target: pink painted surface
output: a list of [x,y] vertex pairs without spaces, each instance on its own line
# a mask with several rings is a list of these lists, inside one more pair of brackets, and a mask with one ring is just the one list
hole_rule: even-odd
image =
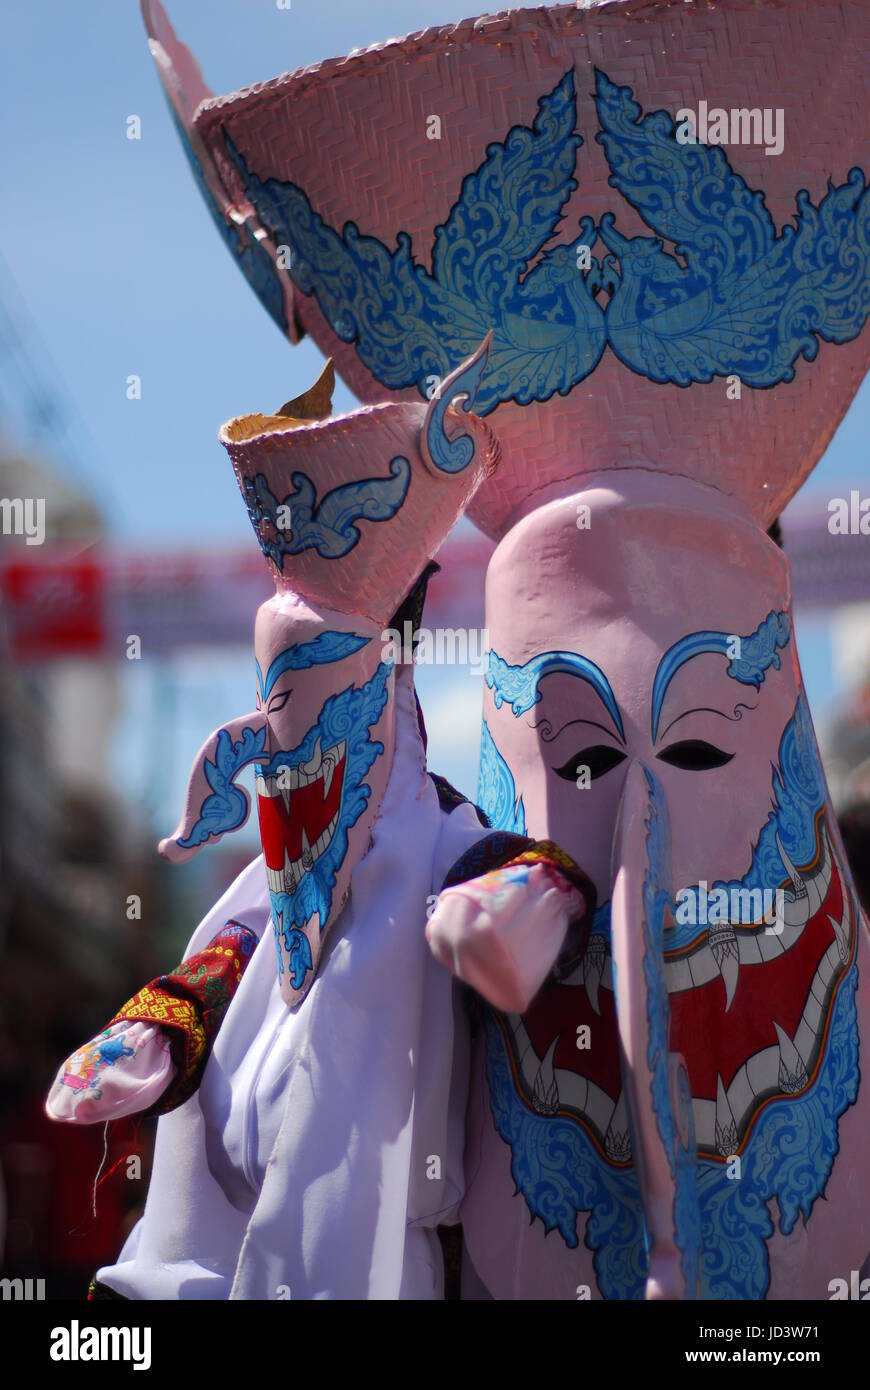
[[[600,668],[611,687],[623,723],[624,741],[592,686],[564,672],[543,677],[539,702],[518,717],[488,689],[484,703],[488,729],[523,801],[527,834],[555,839],[584,866],[604,903],[618,885],[612,903],[613,953],[630,962],[639,931],[637,838],[619,830],[620,807],[638,767],[650,767],[662,788],[671,830],[673,890],[744,880],[773,805],[775,767],[791,785],[807,777],[806,764],[781,763],[781,739],[803,690],[793,632],[757,688],[729,677],[723,654],[701,653],[675,672],[653,733],[651,695],[660,661],[673,645],[696,631],[751,635],[771,612],[791,614],[788,559],[753,523],[734,516],[718,491],[677,479],[624,471],[591,477],[586,488],[533,509],[503,538],[488,567],[486,619],[493,651],[514,667],[550,651],[578,653]],[[785,924],[780,935],[737,930],[733,949],[713,950],[703,924],[687,947],[663,946],[670,1011],[669,1051],[685,1057],[694,1103],[696,1137],[707,1161],[723,1162],[716,1129],[726,1114],[719,1083],[736,1118],[752,1116],[739,1145],[750,1144],[767,1088],[783,1094],[775,1064],[778,1041],[786,1070],[797,1065],[791,1044],[807,1064],[803,1087],[811,1083],[831,1006],[830,963],[857,959],[860,971],[870,971],[870,936],[859,909],[830,802],[823,795],[816,824],[816,858],[793,869],[810,884],[808,899],[795,897],[784,859],[779,885],[786,895]],[[590,1083],[583,1125],[604,1137],[642,1085],[643,1017],[615,995],[609,954],[605,949],[595,978],[587,964],[536,999],[521,1019],[506,1019],[517,1057],[531,1074],[549,1055],[564,1094],[574,1071]],[[540,1226],[510,1187],[510,1150],[497,1135],[477,1091],[469,1112],[469,1189],[462,1216],[475,1269],[496,1297],[570,1297],[577,1284],[598,1288],[590,1251],[582,1244],[585,1216],[577,1219],[581,1246],[572,1252]],[[860,1269],[870,1250],[870,1215],[865,1196],[870,1097],[865,1084],[839,1121],[839,1149],[830,1178],[808,1221],[786,1236],[778,1227],[768,1241],[771,1298],[827,1297],[827,1283],[843,1269]],[[623,753],[624,761],[583,789],[556,772],[582,749],[602,744]],[[720,767],[697,773],[661,760],[660,753],[681,741],[706,742],[732,756]],[[635,1117],[631,1148],[656,1149],[649,1112]],[[857,1022],[863,1056],[870,1043],[867,991],[858,988]],[[573,1038],[582,1024],[592,1027],[595,1047],[578,1058]],[[618,1065],[617,1036],[634,1037],[630,1073]],[[812,743],[803,757],[821,769]],[[811,992],[828,1001],[817,1011]],[[656,1226],[655,1199],[646,1216]]]
[[[578,182],[552,245],[575,241],[580,217],[615,210],[624,235],[650,234],[630,205],[611,187],[591,95],[596,66],[617,83],[630,85],[644,112],[698,106],[782,108],[786,146],[773,158],[759,145],[728,148],[729,161],[751,189],[760,189],[778,230],[793,221],[797,191],[806,189],[815,204],[866,157],[870,127],[870,9],[860,0],[798,0],[774,5],[757,0],[675,4],[628,0],[624,3],[518,11],[431,29],[202,103],[193,120],[232,199],[242,196],[236,172],[224,152],[226,135],[258,176],[298,183],[325,222],[340,230],[348,219],[392,249],[399,231],[411,235],[417,261],[427,266],[435,227],[444,222],[467,174],[482,164],[488,143],[503,140],[514,124],[531,125],[538,101],[573,66],[578,99],[578,130],[585,138],[574,171]],[[866,334],[846,345],[821,344],[815,363],[797,362],[795,381],[769,389],[744,388],[740,404],[727,399],[724,379],[686,389],[654,383],[626,368],[608,349],[594,373],[565,396],[529,407],[503,402],[492,419],[505,450],[505,466],[472,503],[469,515],[490,534],[500,534],[532,487],[606,468],[641,466],[695,477],[736,496],[761,524],[769,524],[817,462],[869,365],[870,340]],[[296,293],[295,315],[364,402],[392,398],[327,324],[313,296]],[[429,113],[442,117],[441,140],[426,139]]]
[[[310,599],[345,612],[359,613],[385,626],[482,483],[499,466],[499,444],[487,423],[457,404],[447,407],[444,424],[450,439],[468,436],[475,457],[462,471],[452,474],[439,470],[428,456],[426,441],[437,400],[428,403],[410,402],[367,407],[320,422],[301,425],[288,421],[285,429],[274,416],[269,427],[240,440],[237,420],[224,425],[219,436],[228,451],[243,495],[246,479],[262,474],[278,501],[298,495],[295,479],[301,474],[314,485],[318,505],[337,487],[388,481],[396,468],[409,468],[409,483],[402,501],[390,517],[370,521],[363,510],[353,522],[360,537],[347,553],[336,558],[310,545],[296,554],[283,554],[280,569],[271,558],[267,559],[278,589],[301,593]],[[288,538],[292,538],[295,503],[291,501]],[[274,526],[266,527],[269,540],[277,534]]]

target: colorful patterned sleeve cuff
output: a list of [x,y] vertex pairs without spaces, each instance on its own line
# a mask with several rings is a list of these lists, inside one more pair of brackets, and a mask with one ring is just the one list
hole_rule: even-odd
[[114,1016],[109,1026],[122,1020],[151,1022],[166,1029],[177,1077],[158,1102],[144,1113],[151,1115],[167,1113],[182,1104],[196,1091],[222,1021],[256,947],[258,939],[255,933],[238,922],[230,921],[203,950],[183,961],[175,970],[152,981],[131,998]]

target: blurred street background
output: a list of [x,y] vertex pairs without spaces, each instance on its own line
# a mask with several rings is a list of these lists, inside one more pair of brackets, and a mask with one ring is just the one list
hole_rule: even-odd
[[[119,1126],[105,1154],[103,1129],[53,1126],[42,1115],[42,1100],[59,1063],[146,980],[175,964],[198,920],[259,847],[255,823],[178,869],[162,864],[154,844],[175,826],[192,757],[209,730],[254,706],[252,622],[271,586],[216,430],[230,415],[274,408],[314,382],[323,360],[310,341],[290,349],[230,262],[192,179],[160,90],[135,0],[92,0],[87,8],[46,0],[40,5],[5,6],[0,25],[0,128],[5,196],[0,203],[0,498],[45,498],[45,542],[0,536],[0,1275],[47,1278],[47,1297],[82,1296],[95,1267],[114,1255],[147,1189],[150,1126]],[[797,642],[829,781],[861,891],[870,900],[870,537],[829,535],[828,504],[833,497],[870,496],[870,385],[867,380],[816,472],[782,518],[783,543],[794,564]],[[286,9],[269,0],[168,0],[169,15],[215,92],[225,92],[350,49],[473,11],[469,0],[296,0]],[[429,732],[430,766],[475,796],[481,680],[462,667],[426,666],[417,680]],[[426,626],[483,626],[482,577],[491,546],[467,523],[446,545],[426,613]],[[141,400],[127,399],[129,376],[141,379]],[[131,115],[141,118],[141,140],[126,138]],[[141,1177],[128,1177],[128,1156],[141,1157]],[[128,659],[130,635],[141,638],[141,658]],[[339,385],[336,411],[356,403]]]

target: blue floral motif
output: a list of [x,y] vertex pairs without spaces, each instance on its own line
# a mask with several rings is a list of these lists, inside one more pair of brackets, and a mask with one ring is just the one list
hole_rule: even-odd
[[[762,890],[786,883],[790,876],[782,858],[780,844],[794,865],[799,867],[813,863],[817,853],[817,816],[827,800],[824,776],[805,696],[802,692],[797,699],[794,713],[783,731],[778,751],[778,767],[772,767],[772,793],[773,806],[759,836],[748,871],[741,879],[715,882],[709,892],[726,891],[730,902],[732,892],[744,890]],[[681,905],[686,907],[685,913],[669,933],[669,951],[677,952],[696,938],[698,931],[697,922],[704,920],[700,899],[700,884],[683,890]]]
[[458,397],[465,395],[465,400],[460,403],[460,408],[467,413],[472,408],[488,359],[488,350],[474,357],[463,370],[455,375],[449,385],[445,383],[439,392],[426,428],[426,440],[431,460],[440,471],[450,474],[462,472],[470,463],[475,453],[475,445],[472,435],[460,434],[452,440],[444,431],[444,419],[447,409]]
[[654,679],[651,707],[652,738],[657,739],[661,711],[668,686],[679,669],[692,659],[704,653],[716,653],[730,656],[735,640],[739,642],[739,655],[730,659],[727,674],[738,681],[759,689],[769,668],[780,669],[781,661],[778,649],[787,646],[791,636],[791,623],[788,613],[771,611],[755,631],[745,636],[704,630],[688,634],[670,647],[661,658]]
[[[387,702],[387,683],[393,663],[381,661],[371,679],[359,688],[352,685],[326,700],[315,723],[295,749],[275,753],[268,763],[256,765],[257,774],[267,778],[310,761],[319,739],[324,750],[344,741],[346,745],[345,763],[338,822],[327,848],[318,856],[292,892],[270,890],[272,918],[277,941],[282,939],[291,964],[291,983],[298,990],[312,966],[310,946],[301,929],[318,913],[321,932],[328,918],[337,874],[346,854],[349,831],[364,812],[372,791],[363,779],[385,746],[370,737],[371,728],[376,725]],[[278,950],[279,973],[283,973],[283,961]]]
[[[797,192],[795,223],[777,232],[760,190],[750,190],[719,147],[678,143],[673,118],[663,110],[643,116],[630,91],[597,72],[596,106],[611,182],[656,235],[627,237],[617,229],[614,212],[580,219],[580,235],[571,245],[548,246],[578,181],[573,176],[579,147],[573,69],[541,99],[531,127],[514,126],[465,179],[444,224],[435,227],[431,274],[414,255],[410,234],[398,230],[395,251],[348,221],[340,232],[323,221],[300,186],[251,172],[227,136],[227,148],[261,221],[290,252],[288,272],[301,293],[314,295],[328,323],[383,386],[394,389],[416,386],[423,396],[430,376],[444,377],[494,329],[493,347],[476,403],[483,416],[508,399],[522,406],[567,394],[596,368],[608,343],[625,366],[653,381],[683,386],[736,374],[747,385],[763,389],[793,380],[798,359],[814,360],[820,340],[843,344],[858,336],[870,311],[870,191],[859,167],[814,205],[805,189]],[[600,238],[607,252],[600,261],[590,253]]]
[[506,699],[510,701],[514,716],[518,718],[541,699],[539,686],[542,679],[550,674],[566,673],[585,681],[593,687],[613,719],[620,736],[624,738],[624,729],[616,701],[607,678],[597,665],[581,655],[565,651],[550,651],[537,656],[522,665],[511,665],[491,649],[489,655],[489,668],[485,677],[487,686],[493,690],[495,707],[500,709]]
[[429,377],[444,378],[477,348],[491,327],[495,332],[488,365],[475,405],[483,416],[506,398],[525,404],[565,393],[595,367],[605,347],[604,315],[592,296],[599,286],[597,262],[581,274],[578,252],[596,241],[595,221],[584,217],[576,243],[544,251],[577,184],[573,173],[582,138],[575,133],[576,113],[573,71],[568,71],[552,92],[541,97],[532,128],[514,126],[503,143],[490,143],[485,161],[463,180],[461,193],[443,225],[435,227],[431,274],[414,259],[410,235],[400,230],[395,252],[348,221],[339,234],[316,213],[302,187],[275,179],[261,180],[227,138],[227,147],[261,220],[290,251],[288,272],[301,293],[313,294],[337,337],[355,344],[358,355],[379,382],[393,390],[416,385],[424,397]]
[[[301,989],[306,976],[313,964],[310,942],[303,932],[298,927],[290,928],[285,927],[283,931],[283,943],[288,954],[290,982],[294,990]],[[283,973],[284,965],[280,948],[278,954],[279,975]],[[276,928],[276,944],[279,938]]]
[[[606,313],[608,341],[625,365],[656,382],[685,386],[733,374],[750,387],[771,387],[794,378],[797,359],[814,360],[821,340],[841,344],[857,337],[870,313],[870,197],[863,171],[853,167],[844,186],[831,186],[817,208],[803,189],[796,194],[796,224],[777,232],[760,190],[752,190],[734,173],[721,147],[677,142],[672,116],[661,110],[643,117],[629,87],[618,87],[598,70],[596,104],[602,131],[597,135],[612,171],[610,181],[658,236],[626,238],[617,232],[611,212],[601,218],[600,237],[619,262],[618,278],[611,257],[605,257],[602,278],[614,292]],[[685,265],[663,250],[660,237],[672,242]]]
[[202,802],[197,820],[187,837],[178,840],[178,845],[185,849],[199,846],[241,826],[247,817],[248,804],[246,795],[234,785],[234,780],[242,768],[262,755],[267,737],[266,725],[255,731],[250,727],[245,727],[239,740],[234,743],[225,727],[218,731],[214,760],[204,759],[203,772],[212,792]]
[[[741,1180],[730,1179],[727,1164],[694,1159],[693,1147],[676,1146],[677,1184],[675,1215],[682,1250],[693,1250],[698,1211],[701,1219],[700,1296],[704,1299],[764,1299],[771,1283],[767,1241],[776,1229],[766,1203],[777,1200],[780,1231],[788,1235],[799,1218],[808,1219],[828,1180],[839,1148],[838,1120],[857,1097],[860,1075],[855,994],[859,976],[853,937],[853,956],[838,983],[828,1035],[814,1082],[800,1097],[781,1096],[768,1102],[757,1118],[741,1157]],[[634,1170],[610,1165],[593,1147],[581,1125],[560,1116],[548,1117],[532,1111],[515,1088],[502,1030],[493,1018],[486,1022],[486,1053],[491,1105],[496,1130],[511,1147],[511,1172],[533,1218],[541,1218],[547,1230],[558,1229],[569,1248],[576,1248],[576,1214],[587,1211],[586,1243],[595,1253],[594,1267],[603,1298],[641,1298],[647,1271],[643,1220]],[[776,835],[795,864],[809,863],[815,852],[815,814],[825,801],[824,779],[803,692],[780,742],[779,767],[773,771],[775,806],[759,837],[750,871],[737,887],[777,882],[785,873]],[[661,871],[649,877],[648,920],[654,920],[664,901],[652,888]],[[651,1056],[664,1055],[666,1042],[651,1013]],[[592,930],[608,935],[610,904],[605,902],[597,912]],[[657,1112],[670,1124],[662,1078],[657,1083]],[[679,925],[669,930],[669,952],[678,948]],[[681,1108],[691,1105],[683,1080],[678,1098]],[[650,865],[662,857],[651,839]],[[646,976],[651,1003],[655,982]]]
[[745,684],[750,684],[759,689],[769,668],[780,669],[781,663],[778,648],[784,648],[790,640],[791,626],[789,615],[785,612],[771,612],[755,632],[741,639],[740,655],[730,661],[727,671],[729,676]]
[[124,1040],[124,1031],[117,1035],[107,1039],[99,1044],[98,1050],[101,1066],[111,1066],[124,1057],[134,1056],[134,1049],[125,1045]]
[[557,1229],[569,1250],[578,1248],[577,1213],[590,1212],[584,1241],[594,1255],[593,1262],[600,1291],[606,1299],[642,1299],[648,1270],[643,1218],[635,1169],[605,1163],[582,1127],[561,1116],[541,1116],[524,1103],[515,1090],[504,1034],[490,1008],[484,1011],[486,1039],[486,1066],[491,1107],[496,1130],[512,1151],[511,1172],[518,1191],[523,1196],[534,1219],[539,1217],[548,1233]]
[[[405,500],[411,476],[409,461],[400,455],[390,461],[388,478],[369,478],[341,485],[329,491],[318,504],[314,483],[301,470],[290,475],[295,490],[279,501],[270,489],[263,473],[243,476],[245,503],[262,551],[282,572],[285,558],[313,548],[322,558],[335,559],[345,556],[360,540],[361,531],[354,523],[362,519],[372,522],[388,520],[395,516]],[[289,508],[289,526],[279,526],[279,510]]]
[[522,798],[517,799],[514,780],[507,763],[498,751],[485,720],[482,726],[478,797],[478,803],[493,829],[521,834],[526,834],[525,813]]

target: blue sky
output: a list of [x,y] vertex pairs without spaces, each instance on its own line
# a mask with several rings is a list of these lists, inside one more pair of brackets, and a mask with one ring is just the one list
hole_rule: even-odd
[[[251,543],[249,525],[216,433],[221,421],[246,410],[272,408],[312,382],[323,359],[310,341],[294,349],[284,341],[230,260],[204,209],[165,107],[135,0],[90,0],[87,6],[44,0],[5,6],[0,25],[0,131],[5,193],[0,203],[0,247],[28,314],[23,326],[31,358],[64,391],[72,446],[65,464],[100,501],[114,545],[144,547]],[[180,37],[195,51],[211,88],[221,93],[410,29],[458,18],[476,6],[464,0],[294,0],[287,11],[271,0],[168,0],[167,8]],[[147,794],[161,817],[177,796],[183,769],[209,726],[250,706],[248,656],[229,652],[216,683],[213,660],[197,653],[168,672],[151,671],[147,684],[127,671],[125,732],[160,705],[159,689],[178,680],[189,695],[191,716],[177,699],[173,739],[178,772]],[[829,451],[801,495],[824,508],[827,498],[857,487],[870,492],[870,384],[866,381]],[[430,698],[435,762],[472,792],[476,722],[460,744],[451,733],[444,698],[455,673],[423,671],[420,698]],[[830,693],[830,651],[825,621],[798,617],[798,633],[811,701],[819,711]],[[142,400],[127,401],[124,380],[133,372],[142,378]],[[133,113],[142,119],[142,140],[126,139],[126,119]],[[149,743],[140,739],[143,779],[148,780]],[[463,677],[463,708],[480,708]],[[335,406],[351,407],[353,398],[340,386]],[[18,300],[0,273],[0,292]]]

